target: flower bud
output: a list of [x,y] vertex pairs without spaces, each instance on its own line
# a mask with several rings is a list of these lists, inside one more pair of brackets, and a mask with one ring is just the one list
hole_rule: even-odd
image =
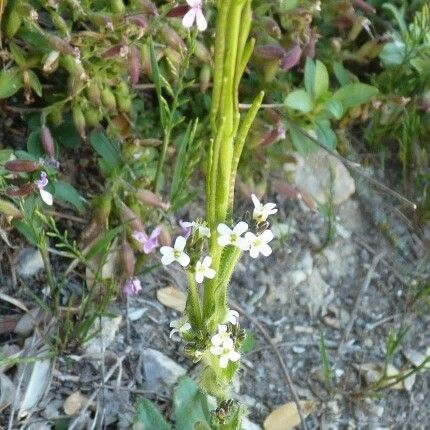
[[119,14],[123,14],[125,11],[125,6],[123,1],[121,0],[111,0],[110,5],[111,3],[111,9],[113,13]]
[[37,170],[41,167],[41,163],[29,160],[28,160],[14,159],[16,160],[11,160],[5,163],[4,168],[10,172],[25,173],[33,172]]
[[101,119],[102,120],[103,116],[99,108],[91,106],[87,106],[83,111],[85,119],[86,125],[93,128],[97,127],[100,123]]
[[112,206],[112,199],[110,195],[102,195],[96,198],[94,203],[95,213],[95,219],[99,224],[104,226],[106,225],[110,215]]
[[158,11],[156,6],[149,0],[138,0],[138,6],[140,9],[141,10],[149,14],[156,16],[158,15]]
[[134,212],[122,202],[120,202],[120,218],[123,223],[128,225],[134,231],[145,231],[144,226],[142,222],[136,213]]
[[139,201],[147,205],[165,210],[167,210],[171,207],[169,203],[162,202],[164,201],[159,196],[148,190],[142,189],[137,192],[136,196]]
[[54,50],[55,51],[50,51],[50,52],[45,59],[42,69],[44,73],[48,74],[53,72],[57,69],[59,62],[59,58],[60,54],[59,52]]
[[77,57],[77,52],[75,48],[66,41],[63,39],[51,33],[46,32],[45,31],[44,36],[47,42],[51,45],[53,49],[60,52],[61,53],[70,55],[74,57]]
[[205,63],[207,63],[211,64],[212,62],[212,58],[210,52],[203,43],[198,40],[196,40],[195,50],[195,54],[196,58]]
[[199,82],[200,80],[200,88],[201,92],[205,93],[209,87],[210,83],[211,73],[211,67],[207,64],[203,64],[203,65],[200,71]]
[[33,183],[28,183],[21,186],[13,186],[9,187],[5,190],[5,194],[10,197],[22,197],[27,195],[33,192],[35,187]]
[[124,95],[116,94],[116,101],[119,112],[128,113],[131,111],[132,104],[130,95]]
[[97,81],[93,79],[89,83],[86,89],[87,98],[91,101],[92,104],[99,107],[102,105],[100,87]]
[[269,17],[260,17],[259,20],[264,28],[270,36],[275,37],[273,38],[280,39],[282,35],[282,34],[281,30],[278,24],[273,18]]
[[108,110],[112,111],[116,111],[117,108],[116,101],[115,97],[112,91],[107,87],[106,87],[102,90],[101,95],[101,99],[103,104]]
[[122,260],[124,267],[125,277],[130,278],[134,276],[135,265],[136,261],[133,250],[130,244],[127,240],[124,240],[122,246]]
[[141,52],[140,50],[141,58],[141,64],[143,73],[148,77],[152,78],[152,66],[150,54],[149,45],[144,43],[141,47]]
[[82,139],[86,140],[86,132],[85,134],[86,123],[84,115],[80,107],[76,105],[72,107],[72,115],[74,124],[76,128]]
[[279,60],[283,59],[286,54],[286,52],[284,48],[278,44],[272,44],[264,45],[255,47],[254,54],[258,57],[263,59],[272,60]]
[[161,228],[159,238],[159,242],[161,246],[171,246],[172,242],[172,238],[170,232],[170,230],[164,225],[162,225]]
[[176,50],[168,46],[164,51],[166,57],[169,61],[173,67],[174,69],[178,70],[182,63],[183,59],[180,53]]
[[41,137],[42,145],[46,154],[51,157],[55,157],[55,145],[54,140],[51,133],[49,129],[46,125],[43,125],[41,129]]
[[296,66],[299,62],[301,57],[302,51],[299,44],[295,42],[295,45],[286,53],[284,57],[281,61],[281,65],[280,66],[282,70],[287,71],[291,69]]
[[133,24],[137,27],[142,31],[145,32],[148,28],[149,26],[148,21],[145,15],[133,15],[135,16],[130,16],[128,19],[129,22]]
[[140,76],[141,72],[141,58],[140,53],[137,47],[135,46],[131,46],[129,50],[128,63],[128,69],[129,73],[130,81],[132,85],[136,85],[139,81]]
[[167,17],[172,18],[177,18],[182,17],[190,10],[190,6],[183,4],[184,5],[179,5],[172,8],[166,15]]
[[181,52],[186,50],[186,46],[183,40],[176,31],[169,26],[167,25],[163,25],[160,30],[162,38],[165,42],[168,45],[172,48],[176,50]]
[[20,218],[23,216],[22,215],[18,208],[11,202],[7,200],[1,199],[0,200],[0,213],[8,217],[16,218]]
[[106,59],[107,58],[111,58],[122,57],[128,54],[128,46],[121,43],[122,44],[117,44],[109,48],[101,54],[101,57]]

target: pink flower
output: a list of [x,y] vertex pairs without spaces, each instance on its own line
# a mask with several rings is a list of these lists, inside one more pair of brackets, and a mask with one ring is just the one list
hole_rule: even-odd
[[202,9],[202,0],[185,0],[190,7],[189,11],[184,15],[182,22],[183,26],[187,28],[191,28],[195,21],[199,31],[204,31],[207,27],[207,22],[203,14]]
[[192,225],[190,222],[186,222],[181,220],[180,219],[179,224],[182,230],[182,236],[188,239],[192,232]]
[[39,190],[40,195],[42,199],[46,204],[51,206],[53,203],[53,197],[51,193],[43,189],[49,184],[48,178],[46,172],[42,171],[39,179],[35,181],[36,185]]
[[134,231],[132,235],[133,238],[143,245],[143,251],[146,255],[152,252],[159,246],[159,236],[161,232],[161,227],[158,226],[154,229],[149,237],[142,231]]
[[137,295],[142,289],[141,283],[139,279],[135,278],[128,278],[124,284],[122,289],[124,294],[127,295]]

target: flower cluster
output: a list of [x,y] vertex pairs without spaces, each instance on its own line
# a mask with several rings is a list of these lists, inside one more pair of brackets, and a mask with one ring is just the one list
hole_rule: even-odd
[[222,368],[227,368],[229,361],[234,362],[239,361],[240,357],[240,353],[234,349],[234,342],[231,335],[228,331],[227,325],[222,324],[218,326],[218,331],[216,335],[212,336],[211,341],[211,346],[209,350],[214,355],[219,356],[219,366]]
[[35,181],[36,187],[38,188],[40,195],[42,199],[46,204],[50,206],[53,205],[53,195],[45,189],[49,182],[46,172],[42,171],[40,175],[40,179],[39,179]]

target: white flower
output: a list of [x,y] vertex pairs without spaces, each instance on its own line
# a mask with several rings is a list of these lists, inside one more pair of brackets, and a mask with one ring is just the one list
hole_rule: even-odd
[[213,346],[220,346],[227,341],[231,340],[230,334],[227,330],[227,325],[223,324],[224,325],[218,325],[218,333],[211,338],[211,342]]
[[186,244],[186,240],[183,236],[178,236],[175,241],[173,248],[168,246],[164,246],[159,249],[162,255],[161,261],[163,265],[168,265],[175,261],[176,261],[185,268],[189,264],[190,258],[184,251]]
[[217,230],[220,236],[218,238],[218,244],[222,246],[230,245],[234,245],[244,251],[249,249],[248,243],[241,235],[248,230],[248,224],[242,221],[241,221],[232,230],[226,225],[222,223],[218,225]]
[[179,320],[175,320],[170,323],[170,327],[172,328],[169,335],[170,339],[172,337],[174,333],[179,333],[180,335],[187,331],[191,329],[191,324],[183,319],[177,319]]
[[46,172],[42,171],[40,175],[40,179],[36,180],[36,185],[39,190],[40,195],[42,199],[46,204],[50,206],[53,205],[53,195],[49,192],[44,189],[48,184],[49,183],[48,178]]
[[219,366],[222,368],[226,368],[229,361],[233,362],[237,362],[240,358],[240,354],[234,350],[234,346],[233,341],[230,337],[220,345],[214,345],[210,347],[210,352],[215,355],[219,356]]
[[206,256],[203,260],[204,261],[199,261],[196,263],[195,272],[195,279],[197,283],[202,283],[205,277],[211,279],[215,278],[216,272],[216,271],[210,267],[212,263],[212,259],[210,256]]
[[257,258],[260,253],[265,256],[269,256],[272,252],[272,250],[268,244],[274,237],[273,233],[269,230],[265,230],[262,234],[258,235],[258,236],[251,232],[246,233],[245,238],[249,245],[249,250],[251,258]]
[[182,223],[181,221],[181,226],[186,229],[188,229],[197,230],[200,236],[210,238],[211,234],[210,230],[206,225],[193,221],[194,222],[189,222],[183,221]]
[[197,25],[199,31],[204,31],[207,27],[207,22],[203,14],[202,9],[202,0],[186,0],[187,4],[190,6],[190,10],[184,15],[182,22],[183,26],[187,28],[191,28],[195,21]]
[[226,317],[226,321],[232,324],[233,325],[237,325],[239,316],[239,313],[235,310],[228,310]]
[[269,216],[278,212],[276,208],[276,204],[274,203],[270,203],[262,204],[254,193],[253,195],[252,193],[251,197],[254,204],[253,216],[254,217],[252,218],[258,222],[262,222],[266,221]]

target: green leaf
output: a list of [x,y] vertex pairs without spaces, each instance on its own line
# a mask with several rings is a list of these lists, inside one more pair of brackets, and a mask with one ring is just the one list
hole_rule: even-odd
[[194,430],[196,423],[200,422],[209,424],[210,420],[210,410],[207,397],[202,392],[194,381],[187,377],[181,377],[174,393],[174,400],[173,398],[176,428],[182,430]]
[[90,142],[92,146],[95,150],[102,158],[111,173],[113,171],[121,165],[121,158],[118,146],[110,139],[106,135],[103,131],[93,130],[90,135]]
[[304,90],[296,90],[290,93],[289,93],[284,102],[287,107],[306,113],[311,111],[313,107],[313,102],[309,94]]
[[386,43],[383,48],[379,56],[385,66],[394,66],[402,64],[406,56],[406,46],[404,42],[400,41],[396,41],[394,42]]
[[254,348],[255,344],[255,338],[253,332],[249,330],[245,330],[246,335],[245,339],[242,343],[241,346],[241,350],[243,354],[245,354],[249,352]]
[[391,12],[397,23],[402,33],[405,34],[407,33],[407,26],[404,17],[404,8],[400,9],[400,10],[394,5],[390,3],[385,3],[381,6],[385,9]]
[[147,399],[143,399],[138,402],[136,408],[134,424],[143,424],[143,429],[154,430],[171,430],[171,427],[164,418],[156,407]]
[[295,129],[290,127],[289,134],[294,147],[299,153],[304,154],[309,154],[317,149],[317,145],[310,139]]
[[20,48],[15,43],[11,42],[9,45],[9,49],[12,56],[17,65],[22,67],[26,65],[26,60],[25,56],[24,51]]
[[41,97],[42,95],[42,85],[38,77],[32,70],[28,70],[28,73],[30,85],[31,87],[38,96]]
[[54,185],[54,195],[56,199],[62,200],[71,204],[80,212],[82,213],[84,210],[83,198],[79,193],[73,186],[66,182],[62,181],[56,181]]
[[335,61],[334,63],[333,61],[333,71],[335,75],[336,78],[341,86],[344,86],[350,83],[351,81],[348,70],[340,63]]
[[317,136],[318,140],[328,148],[333,150],[336,148],[337,140],[337,136],[331,128],[329,120],[320,120],[315,122],[315,129]]
[[17,230],[24,236],[29,243],[30,244],[34,246],[38,246],[38,239],[36,236],[34,231],[28,224],[21,220],[13,220],[12,223]]
[[152,38],[150,36],[150,43],[149,45],[151,62],[152,72],[152,78],[155,86],[157,97],[159,102],[160,110],[160,119],[163,127],[167,126],[167,119],[168,111],[165,109],[168,108],[167,102],[165,100],[162,96],[161,87],[160,71],[158,65],[156,54]]
[[8,70],[2,70],[0,73],[0,99],[3,99],[11,97],[21,89],[23,85],[22,76],[21,72],[17,68],[13,68]]
[[314,98],[318,100],[328,91],[329,87],[329,77],[327,69],[325,65],[320,61],[316,60],[314,83]]
[[102,252],[106,252],[112,240],[124,229],[124,225],[120,225],[106,232],[104,236],[93,245],[92,246],[85,255],[86,258],[89,259]]
[[43,157],[45,153],[42,145],[40,135],[40,131],[34,131],[29,134],[27,141],[27,151],[32,155],[35,157]]
[[306,60],[305,64],[304,77],[304,82],[307,93],[314,97],[314,87],[315,79],[316,67],[314,61],[309,57],[307,57]]
[[64,116],[64,122],[51,130],[54,138],[57,143],[61,146],[70,149],[74,149],[79,146],[81,140],[79,135],[73,123],[72,118],[70,114]]
[[328,113],[334,118],[339,120],[340,119],[341,119],[344,112],[342,103],[337,100],[330,100],[325,104],[325,108]]
[[333,95],[332,99],[342,103],[344,110],[367,102],[374,96],[378,93],[378,89],[375,87],[367,84],[361,83],[351,83],[341,88]]

